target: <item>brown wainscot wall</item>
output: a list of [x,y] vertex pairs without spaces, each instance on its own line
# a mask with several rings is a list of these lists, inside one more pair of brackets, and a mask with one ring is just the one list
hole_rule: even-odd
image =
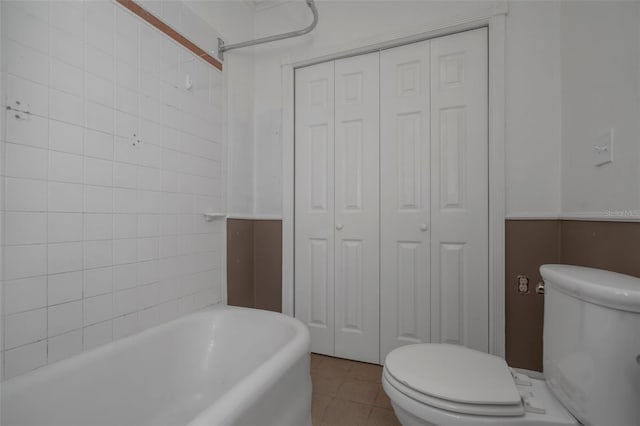
[[[535,293],[535,285],[541,281],[539,267],[546,263],[562,263],[600,268],[640,277],[640,222],[623,222],[556,220],[506,220],[505,225],[505,237],[506,359],[511,366],[542,371],[542,347],[544,296]],[[227,255],[228,301],[230,305],[242,306],[281,311],[282,283],[282,222],[278,220],[258,220],[228,219],[227,224]],[[530,281],[528,294],[518,294],[518,275],[526,275]]]
[[[587,221],[583,220],[507,220],[505,232],[506,236],[505,246],[506,256],[505,278],[506,310],[506,353],[507,361],[511,366],[542,371],[542,342],[544,303],[543,296],[535,293],[535,286],[541,279],[539,272],[540,265],[547,263],[560,263],[598,268],[640,277],[640,222]],[[522,274],[530,278],[530,293],[524,295],[518,294],[517,277]]]
[[231,219],[227,219],[227,292],[229,305],[256,308],[280,312],[282,311],[282,221],[276,220]]

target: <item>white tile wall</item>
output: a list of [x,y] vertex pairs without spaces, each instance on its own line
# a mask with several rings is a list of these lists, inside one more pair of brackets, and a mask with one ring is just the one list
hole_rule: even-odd
[[[5,380],[220,301],[222,278],[223,222],[203,222],[203,211],[225,211],[224,79],[221,73],[116,4],[107,0],[83,1],[2,1],[3,84],[2,187],[3,324],[0,362]],[[170,24],[207,50],[214,48],[217,34],[180,2],[154,1],[148,4]],[[186,73],[194,81],[193,89],[187,91],[183,86]]]

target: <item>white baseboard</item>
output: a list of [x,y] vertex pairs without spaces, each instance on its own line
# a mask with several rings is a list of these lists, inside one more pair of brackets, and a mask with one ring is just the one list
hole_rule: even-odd
[[226,217],[229,219],[253,220],[283,220],[282,215],[267,215],[245,214],[237,214],[231,213]]

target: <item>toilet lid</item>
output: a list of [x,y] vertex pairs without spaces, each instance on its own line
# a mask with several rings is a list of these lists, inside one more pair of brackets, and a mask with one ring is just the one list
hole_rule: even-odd
[[416,344],[397,348],[388,355],[385,361],[385,368],[394,379],[416,392],[432,397],[449,401],[459,404],[469,404],[491,406],[518,406],[521,411],[521,398],[506,362],[498,357],[461,346],[446,344]]

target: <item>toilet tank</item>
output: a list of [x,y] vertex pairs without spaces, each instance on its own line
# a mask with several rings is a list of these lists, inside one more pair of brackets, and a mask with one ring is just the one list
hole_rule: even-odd
[[543,365],[545,378],[550,389],[569,411],[584,425],[640,426],[640,279],[629,276],[596,269],[565,265],[543,265],[540,270],[545,283],[545,296]]

